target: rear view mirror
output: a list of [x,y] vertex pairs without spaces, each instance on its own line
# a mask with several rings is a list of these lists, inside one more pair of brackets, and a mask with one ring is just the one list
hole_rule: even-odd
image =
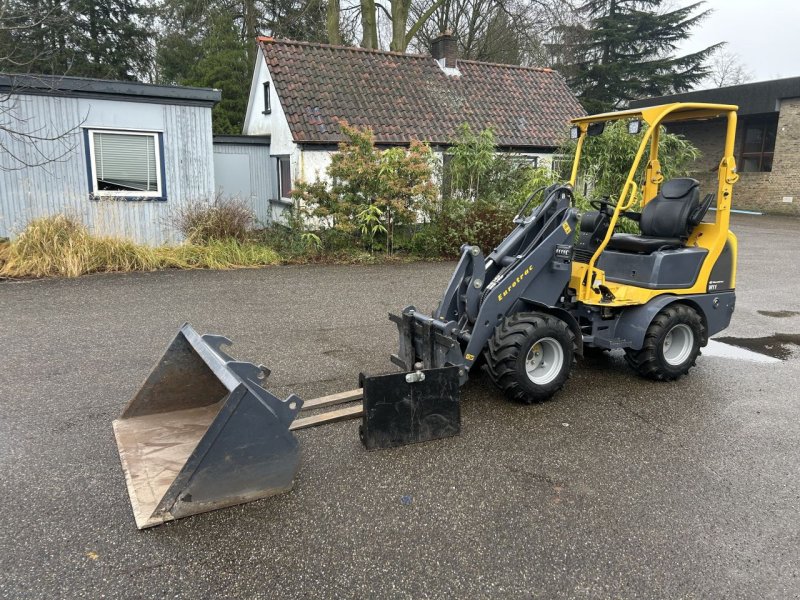
[[588,126],[587,135],[591,137],[600,135],[604,132],[605,126],[605,122],[597,122],[595,123],[590,123]]

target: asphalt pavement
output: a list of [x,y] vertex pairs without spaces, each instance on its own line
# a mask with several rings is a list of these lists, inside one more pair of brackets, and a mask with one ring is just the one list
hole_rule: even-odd
[[[358,372],[392,372],[387,356],[396,348],[396,329],[386,316],[408,304],[431,310],[452,272],[452,262],[380,266],[302,266],[233,271],[178,271],[0,283],[0,598],[798,598],[800,588],[800,354],[790,342],[788,359],[765,364],[740,357],[702,356],[689,376],[668,385],[639,380],[619,356],[581,360],[564,390],[553,401],[527,407],[506,402],[479,373],[463,390],[461,437],[367,453],[359,441],[357,420],[301,431],[302,464],[291,493],[141,531],[135,528],[111,425],[184,320],[201,332],[223,333],[234,341],[232,355],[271,367],[270,390],[309,398],[357,387]],[[738,215],[734,220],[740,251],[736,314],[725,337],[791,340],[800,333],[800,221]]]

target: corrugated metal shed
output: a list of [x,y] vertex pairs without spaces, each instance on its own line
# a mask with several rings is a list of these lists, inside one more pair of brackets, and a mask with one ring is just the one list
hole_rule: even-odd
[[[31,219],[62,213],[80,218],[95,234],[122,237],[153,245],[179,242],[181,237],[173,224],[176,211],[192,202],[213,199],[214,183],[211,119],[211,108],[220,96],[219,91],[73,78],[35,78],[47,85],[21,84],[5,76],[0,77],[0,99],[4,108],[12,113],[19,128],[47,139],[32,143],[23,137],[6,135],[4,142],[13,154],[30,163],[39,163],[42,156],[53,159],[40,166],[24,168],[8,154],[0,159],[0,237],[14,237]],[[162,133],[164,179],[167,201],[111,199],[96,200],[91,197],[85,132],[94,128],[124,131],[149,131]]]
[[215,135],[213,141],[215,179],[216,191],[224,198],[239,198],[248,203],[254,212],[260,225],[268,225],[273,219],[270,201],[277,198],[277,166],[274,158],[270,158],[270,136]]

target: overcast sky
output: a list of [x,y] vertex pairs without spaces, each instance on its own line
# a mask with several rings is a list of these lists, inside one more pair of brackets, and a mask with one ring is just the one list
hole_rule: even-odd
[[[753,81],[796,76],[800,76],[800,0],[706,0],[705,6],[713,10],[712,14],[698,27],[694,30],[692,36],[681,49],[682,53],[699,50],[722,41],[728,42],[727,50],[736,53],[753,76]],[[684,6],[693,3],[687,0],[678,0],[675,4]]]

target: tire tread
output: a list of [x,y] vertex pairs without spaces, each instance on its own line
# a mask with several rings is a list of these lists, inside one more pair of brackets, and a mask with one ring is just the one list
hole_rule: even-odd
[[628,364],[642,377],[657,381],[674,381],[687,374],[692,367],[696,365],[696,358],[700,355],[700,351],[676,371],[666,370],[660,363],[658,347],[659,341],[666,332],[667,328],[671,323],[682,322],[690,325],[698,339],[699,344],[705,339],[705,329],[701,317],[693,308],[681,303],[677,303],[669,305],[655,316],[647,330],[642,348],[638,350],[626,349],[625,358]]
[[536,330],[545,327],[554,327],[567,335],[573,346],[572,361],[574,363],[575,336],[571,329],[564,321],[546,313],[534,312],[518,313],[503,321],[495,330],[488,343],[485,351],[486,363],[486,370],[494,384],[510,399],[514,401],[529,404],[546,400],[563,387],[571,374],[571,363],[566,377],[540,394],[532,395],[522,387],[518,378],[517,361],[520,351]]

